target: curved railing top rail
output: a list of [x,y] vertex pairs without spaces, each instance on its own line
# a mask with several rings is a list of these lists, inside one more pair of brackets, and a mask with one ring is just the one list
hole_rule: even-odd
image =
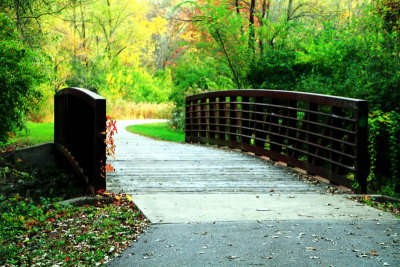
[[187,101],[192,101],[201,99],[205,98],[220,97],[243,96],[256,97],[260,97],[277,98],[298,101],[311,102],[316,104],[323,105],[334,106],[342,108],[355,109],[359,107],[360,103],[367,103],[367,101],[359,99],[348,98],[336,96],[302,92],[292,91],[279,90],[261,89],[240,89],[236,90],[229,90],[208,92],[189,96],[186,97]]
[[210,92],[186,97],[186,118],[185,125],[186,141],[214,144],[238,148],[258,154],[267,156],[274,160],[285,161],[289,165],[299,167],[306,170],[310,173],[328,178],[331,182],[351,187],[355,181],[359,183],[361,191],[366,191],[366,182],[369,171],[368,144],[368,103],[364,100],[309,93],[277,90],[242,89]]
[[89,105],[93,107],[96,103],[96,101],[105,101],[107,100],[103,97],[89,90],[81,88],[75,87],[69,87],[58,91],[55,96],[70,95],[75,96],[89,104]]

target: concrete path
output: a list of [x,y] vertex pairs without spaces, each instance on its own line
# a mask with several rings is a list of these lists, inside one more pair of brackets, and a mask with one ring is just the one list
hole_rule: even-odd
[[151,121],[118,121],[117,159],[111,163],[116,167],[116,172],[107,176],[107,191],[128,193],[153,224],[123,255],[107,264],[112,266],[294,266],[400,266],[400,222],[393,215],[347,200],[346,195],[326,195],[327,186],[310,184],[303,181],[291,170],[241,153],[195,145],[161,142],[131,134],[123,130],[126,125]]

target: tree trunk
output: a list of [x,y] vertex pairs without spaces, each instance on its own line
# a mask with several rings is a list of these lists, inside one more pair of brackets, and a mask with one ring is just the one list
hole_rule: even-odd
[[239,15],[240,14],[239,1],[240,0],[235,0],[235,5],[236,13]]
[[291,20],[293,14],[292,13],[293,0],[289,0],[288,2],[287,15],[286,21],[289,22],[289,20]]
[[253,52],[254,54],[255,50],[255,28],[254,24],[255,20],[255,10],[256,0],[251,0],[249,12],[249,47]]
[[[259,19],[260,27],[263,27],[265,23],[264,23],[267,18],[269,15],[270,5],[270,1],[268,0],[263,0],[262,3],[261,17]],[[260,55],[263,56],[264,54],[264,45],[263,36],[259,36],[259,43]]]

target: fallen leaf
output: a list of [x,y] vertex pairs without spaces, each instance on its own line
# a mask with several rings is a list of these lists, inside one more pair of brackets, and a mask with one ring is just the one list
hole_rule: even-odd
[[315,251],[319,249],[312,247],[311,247],[306,247],[306,250],[309,251]]
[[370,255],[377,256],[379,255],[377,251],[373,250],[371,250],[370,253]]

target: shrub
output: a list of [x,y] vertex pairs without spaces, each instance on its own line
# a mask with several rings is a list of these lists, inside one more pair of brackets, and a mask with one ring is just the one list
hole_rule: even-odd
[[387,195],[396,196],[400,196],[398,189],[400,186],[400,126],[400,113],[395,111],[387,112],[386,113],[378,110],[370,113],[369,118],[370,135],[369,136],[369,150],[371,158],[371,170],[369,178],[370,189]]
[[168,126],[178,131],[184,131],[185,127],[185,112],[183,108],[176,108],[172,114],[172,116],[168,123]]

